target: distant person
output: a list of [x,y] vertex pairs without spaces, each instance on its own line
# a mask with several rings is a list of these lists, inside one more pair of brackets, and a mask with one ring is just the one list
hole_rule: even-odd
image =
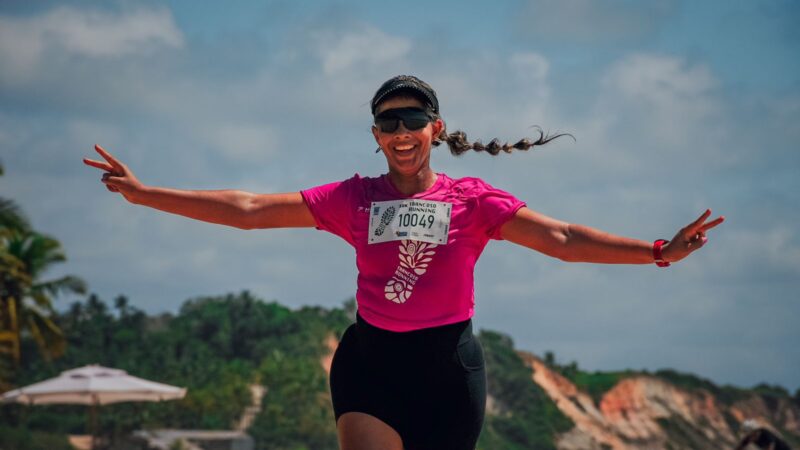
[[110,191],[119,192],[130,202],[201,220],[246,229],[289,227],[314,227],[336,234],[355,247],[358,272],[356,322],[345,331],[331,365],[330,385],[340,445],[343,450],[444,449],[474,449],[483,423],[486,398],[486,377],[482,347],[473,334],[471,321],[474,311],[473,268],[490,239],[504,239],[569,262],[670,265],[705,245],[707,231],[723,222],[723,216],[708,222],[710,209],[678,232],[671,240],[643,241],[614,235],[585,226],[566,223],[536,212],[514,196],[473,177],[453,179],[430,168],[431,148],[445,142],[454,155],[470,150],[491,152],[525,150],[558,137],[539,132],[539,138],[510,144],[470,142],[462,131],[447,133],[436,94],[428,84],[412,76],[397,76],[382,84],[371,101],[374,138],[387,161],[388,173],[374,177],[359,176],[293,193],[258,194],[234,190],[204,191],[179,190],[142,185],[127,166],[96,145],[105,162],[83,159],[86,164],[104,170],[102,181]]

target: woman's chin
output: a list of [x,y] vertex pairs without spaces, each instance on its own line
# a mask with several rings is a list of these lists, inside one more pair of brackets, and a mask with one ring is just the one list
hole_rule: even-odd
[[422,169],[422,165],[413,159],[410,159],[406,161],[401,160],[397,160],[389,166],[393,171],[401,175],[406,176],[410,176],[415,175]]

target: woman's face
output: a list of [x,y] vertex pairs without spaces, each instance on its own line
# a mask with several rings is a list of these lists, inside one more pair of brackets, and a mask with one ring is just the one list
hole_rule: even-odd
[[[438,136],[444,126],[441,119],[437,119],[427,124],[424,128],[417,130],[408,130],[402,120],[395,132],[383,132],[373,124],[372,131],[376,141],[386,157],[390,172],[405,176],[415,176],[422,170],[429,168],[431,145],[434,137]],[[417,99],[410,97],[395,97],[384,101],[377,107],[376,114],[390,109],[411,107],[424,108],[423,104]]]

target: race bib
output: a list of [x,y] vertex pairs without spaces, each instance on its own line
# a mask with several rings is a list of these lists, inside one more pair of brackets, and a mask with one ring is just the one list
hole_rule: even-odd
[[452,204],[444,202],[421,200],[407,199],[378,202],[372,202],[371,207],[369,233],[369,244],[379,243],[398,240],[413,240],[443,245],[447,244]]

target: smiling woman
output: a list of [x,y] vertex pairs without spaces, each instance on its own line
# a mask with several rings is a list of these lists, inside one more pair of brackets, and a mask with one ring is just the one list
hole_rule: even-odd
[[358,176],[292,193],[256,194],[237,190],[191,191],[143,186],[128,167],[97,145],[96,149],[106,162],[84,159],[85,164],[105,171],[101,180],[111,192],[120,192],[128,201],[191,218],[245,229],[287,227],[315,227],[339,236],[355,248],[358,277],[356,321],[344,332],[331,364],[330,385],[341,449],[474,449],[483,424],[486,398],[486,375],[482,348],[471,329],[475,302],[473,270],[488,241],[505,239],[565,261],[668,266],[705,245],[707,231],[724,221],[722,216],[709,222],[710,210],[677,232],[672,240],[643,241],[609,234],[589,227],[566,223],[535,212],[511,194],[472,177],[453,179],[430,168],[431,149],[445,141],[455,155],[471,149],[494,154],[528,149],[560,137],[541,134],[537,140],[523,139],[511,146],[494,140],[487,145],[469,142],[463,132],[447,133],[434,89],[416,77],[403,75],[390,79],[379,88],[372,100],[373,135],[388,164],[388,173],[375,177]]

